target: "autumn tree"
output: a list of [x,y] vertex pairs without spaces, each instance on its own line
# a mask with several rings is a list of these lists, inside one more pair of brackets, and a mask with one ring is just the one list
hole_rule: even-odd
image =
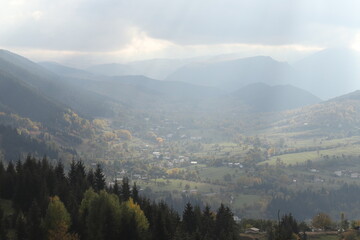
[[325,230],[325,231],[331,229],[332,225],[332,221],[330,217],[330,216],[325,213],[319,213],[313,217],[312,222],[312,226],[315,228]]
[[44,222],[44,227],[46,235],[48,240],[70,240],[77,239],[77,236],[72,234],[68,233],[68,231],[71,221],[70,215],[67,211],[64,205],[56,195],[55,197],[51,197],[45,217]]

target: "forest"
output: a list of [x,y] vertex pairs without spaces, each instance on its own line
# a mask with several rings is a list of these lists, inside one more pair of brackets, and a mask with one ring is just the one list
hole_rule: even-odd
[[82,161],[73,161],[66,175],[63,164],[59,161],[54,167],[45,157],[41,160],[28,156],[24,162],[17,161],[14,165],[11,161],[6,167],[0,162],[0,197],[1,201],[0,218],[0,239],[32,239],[36,240],[45,239],[107,239],[209,239],[238,239],[238,227],[235,222],[231,210],[223,205],[213,212],[208,205],[203,209],[188,203],[185,207],[181,216],[164,202],[155,202],[139,194],[139,189],[135,183],[131,187],[128,179],[124,178],[121,183],[116,183],[112,186],[107,186],[101,166],[97,165],[95,169],[86,170]]
[[[81,160],[73,160],[66,169],[61,161],[51,161],[46,158],[38,159],[28,155],[24,161],[9,162],[6,166],[0,161],[0,240],[37,240],[42,239],[55,240],[71,240],[88,239],[92,240],[113,239],[176,240],[180,239],[197,240],[232,240],[253,239],[276,240],[299,239],[314,239],[314,229],[322,234],[332,234],[330,240],[335,236],[340,236],[344,239],[357,239],[360,235],[357,230],[360,226],[360,221],[349,221],[342,212],[340,222],[333,221],[327,213],[320,212],[309,221],[298,222],[291,213],[281,213],[280,208],[293,202],[299,203],[298,199],[301,195],[305,204],[311,204],[310,198],[316,199],[317,195],[313,193],[305,192],[286,198],[274,198],[270,206],[276,210],[277,214],[272,220],[246,218],[242,219],[236,219],[230,208],[222,204],[214,211],[207,205],[203,207],[187,203],[180,214],[163,201],[156,202],[143,195],[140,186],[126,178],[111,185],[106,183],[102,167],[98,164],[92,168],[87,168]],[[347,186],[340,189],[337,195],[346,194],[345,191],[352,192],[355,198],[359,190],[354,186]],[[294,211],[296,216],[302,217],[300,209],[305,207],[300,204]],[[330,202],[336,196],[328,196]],[[255,234],[250,231],[260,231]],[[334,231],[339,231],[334,236]]]

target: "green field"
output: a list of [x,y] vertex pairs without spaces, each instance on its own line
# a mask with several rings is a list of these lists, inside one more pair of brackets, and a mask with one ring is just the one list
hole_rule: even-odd
[[360,155],[360,145],[346,145],[348,146],[343,146],[337,147],[330,149],[315,151],[301,152],[297,153],[285,154],[271,157],[270,159],[261,163],[262,164],[263,164],[267,163],[271,165],[275,165],[277,161],[278,157],[284,164],[294,164],[298,163],[299,164],[307,162],[309,160],[313,161],[317,161],[325,158],[323,157],[326,156],[337,156],[348,155],[355,156]]

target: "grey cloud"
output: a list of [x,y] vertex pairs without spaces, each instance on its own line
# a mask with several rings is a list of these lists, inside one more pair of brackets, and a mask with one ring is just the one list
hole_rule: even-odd
[[360,27],[360,15],[356,12],[360,5],[357,1],[313,0],[304,0],[300,1],[290,0],[194,0],[190,1],[178,0],[119,0],[91,0],[77,2],[72,9],[57,9],[51,8],[52,1],[44,1],[42,8],[45,12],[43,20],[24,22],[11,31],[4,33],[0,37],[0,44],[4,45],[9,44],[29,47],[48,48],[62,50],[97,51],[109,51],[120,48],[129,42],[131,37],[127,33],[128,27],[136,27],[147,33],[150,37],[165,39],[180,44],[242,43],[271,45],[290,44],[330,45],[339,43],[347,37],[339,33],[339,29],[348,31],[350,35]]

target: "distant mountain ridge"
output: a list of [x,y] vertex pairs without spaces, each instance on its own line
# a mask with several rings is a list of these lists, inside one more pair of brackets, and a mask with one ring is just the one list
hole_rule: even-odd
[[252,83],[262,82],[270,85],[289,84],[283,77],[292,73],[292,68],[286,63],[277,62],[270,57],[262,56],[246,58],[236,60],[216,62],[190,64],[176,71],[165,79],[168,81],[182,81],[205,86],[217,87],[228,90],[238,89]]
[[72,79],[58,75],[35,63],[25,58],[10,52],[3,50],[0,53],[0,71],[5,72],[17,79],[47,98],[51,99],[55,102],[62,104],[64,107],[71,108],[87,116],[105,115],[110,113],[111,110],[106,107],[107,98],[98,94],[83,90],[82,88],[72,83]]
[[321,102],[321,100],[312,94],[306,91],[296,87],[289,85],[278,85],[272,86],[262,83],[255,83],[242,88],[239,90],[233,93],[233,96],[242,101],[253,108],[255,111],[262,112],[280,111],[302,107],[308,105],[315,104]]
[[345,48],[329,48],[311,55],[293,64],[296,74],[295,78],[296,86],[309,90],[318,96],[324,99],[328,99],[345,94],[360,89],[360,54],[353,50]]

